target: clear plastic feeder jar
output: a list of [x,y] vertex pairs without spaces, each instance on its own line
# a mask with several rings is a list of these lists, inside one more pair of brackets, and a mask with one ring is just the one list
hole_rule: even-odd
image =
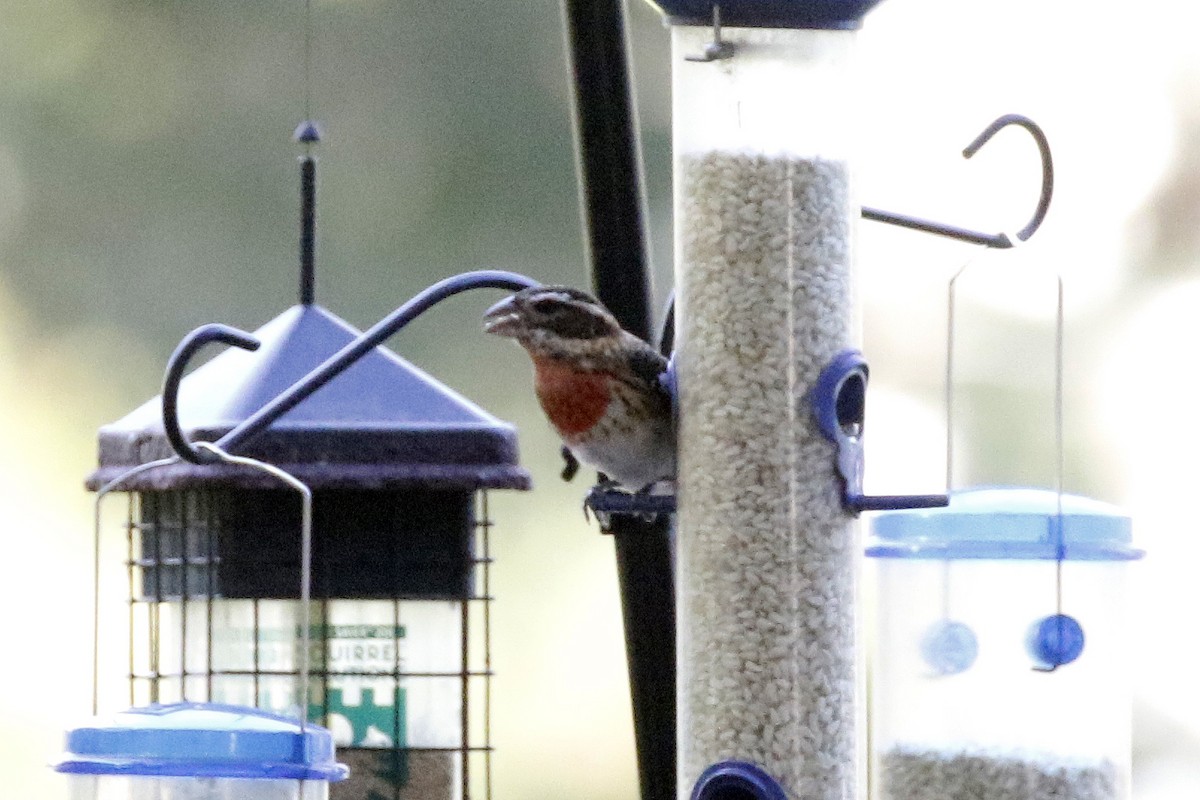
[[1143,553],[1131,547],[1131,521],[1109,504],[1037,489],[988,488],[953,493],[948,508],[884,513],[872,520],[872,538],[866,553],[875,566],[877,603],[871,660],[872,797],[880,800],[1127,800],[1129,794],[1131,692],[1125,627],[1127,570]]
[[68,800],[327,800],[330,782],[345,779],[348,769],[336,762],[332,737],[326,729],[255,709],[211,704],[184,703],[136,708],[74,728],[66,734],[66,753],[54,768],[68,777]]

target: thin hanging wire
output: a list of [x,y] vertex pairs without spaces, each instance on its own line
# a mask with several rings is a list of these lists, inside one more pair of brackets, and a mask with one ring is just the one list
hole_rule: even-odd
[[93,582],[92,657],[92,714],[96,716],[99,712],[100,583],[101,547],[101,512],[102,502],[105,496],[119,487],[128,480],[150,470],[177,463],[181,460],[178,455],[145,463],[132,468],[101,486],[97,491],[94,503],[93,556]]
[[[226,463],[245,466],[267,473],[299,492],[302,498],[300,599],[303,620],[309,620],[311,613],[312,553],[312,493],[308,486],[289,473],[275,466],[252,458],[231,455],[211,442],[194,442],[193,447],[207,452]],[[103,485],[98,489],[94,505],[94,529],[92,665],[92,712],[95,716],[99,711],[99,666],[101,505],[105,496],[129,480],[145,472],[180,462],[180,457],[174,456],[136,466]],[[299,714],[302,734],[308,723],[308,697],[309,693],[311,636],[310,624],[301,624],[301,644],[298,673]]]
[[[1063,614],[1063,563],[1065,559],[1065,549],[1063,525],[1063,505],[1065,462],[1064,407],[1064,283],[1061,273],[1056,273],[1056,295],[1053,373],[1054,377],[1053,419],[1055,450],[1054,461],[1056,510],[1053,538],[1056,565],[1055,580],[1055,606],[1057,615]],[[970,259],[953,275],[948,284],[945,390],[946,425],[946,493],[951,494],[953,489],[954,423],[954,391],[957,282],[964,273],[974,265],[983,250]],[[1016,235],[1007,235],[1015,248],[1025,241]]]
[[[307,121],[311,120],[312,74],[313,39],[312,0],[305,0],[304,10],[303,53],[303,119]],[[311,153],[312,142],[305,142],[305,154]]]
[[948,282],[947,303],[946,353],[945,362],[944,391],[944,401],[946,417],[946,492],[948,496],[952,494],[954,483],[954,402],[956,339],[956,314],[957,282],[977,261],[986,250],[979,250],[958,269]]
[[231,455],[213,443],[201,441],[192,443],[196,448],[210,453],[226,463],[250,467],[272,476],[299,492],[302,498],[301,531],[301,571],[300,578],[301,630],[301,644],[298,668],[299,715],[302,734],[308,723],[308,713],[310,681],[312,551],[312,493],[310,488],[296,477],[274,465],[248,457]]
[[1065,552],[1063,506],[1065,459],[1064,402],[1064,283],[1060,272],[1056,275],[1057,283],[1056,321],[1055,330],[1055,360],[1054,371],[1055,381],[1054,412],[1056,460],[1056,520],[1055,531],[1056,563],[1056,613],[1061,617],[1063,613],[1063,567],[1065,559]]

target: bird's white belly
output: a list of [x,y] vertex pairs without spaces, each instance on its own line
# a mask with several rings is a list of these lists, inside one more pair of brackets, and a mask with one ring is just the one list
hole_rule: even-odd
[[568,447],[580,461],[598,470],[630,491],[637,491],[655,482],[675,476],[675,458],[674,439],[668,426],[643,424],[629,425],[624,420],[610,419],[607,413],[592,435],[569,443]]

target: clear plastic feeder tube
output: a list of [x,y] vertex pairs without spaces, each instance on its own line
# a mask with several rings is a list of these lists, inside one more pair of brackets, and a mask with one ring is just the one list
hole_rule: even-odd
[[674,156],[679,416],[678,608],[680,797],[686,797],[706,768],[721,761],[746,762],[774,777],[788,797],[843,800],[861,796],[862,717],[857,619],[857,526],[841,506],[832,445],[818,432],[806,398],[823,367],[856,338],[851,278],[853,226],[858,215],[848,163],[854,126],[850,66],[855,34],[845,30],[722,29],[722,40],[733,47],[731,58],[693,61],[713,39],[712,27],[673,27]]

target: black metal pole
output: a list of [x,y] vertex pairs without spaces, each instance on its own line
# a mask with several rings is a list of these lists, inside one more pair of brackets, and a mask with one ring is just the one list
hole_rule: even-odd
[[637,128],[627,57],[624,0],[564,0],[568,56],[573,75],[575,128],[586,241],[598,298],[610,309],[626,329],[649,342],[654,341],[647,250],[645,243],[642,173]]
[[[651,343],[655,340],[645,230],[640,153],[627,50],[624,0],[563,0],[566,20],[567,50],[573,77],[575,129],[586,237],[595,293],[627,330]],[[623,615],[641,796],[642,800],[674,800],[676,783],[675,608],[670,515],[660,514],[647,521],[640,516],[612,514],[608,529],[614,540]]]
[[676,698],[675,607],[672,542],[673,515],[659,514],[648,521],[638,516],[612,515],[609,529],[614,541],[621,597],[641,796],[643,800],[674,800],[676,788]]
[[312,305],[315,301],[315,204],[316,200],[315,183],[315,158],[306,155],[300,159],[301,173],[301,223],[300,254],[300,283],[299,302],[304,305]]
[[301,233],[299,250],[300,270],[300,304],[311,305],[315,302],[315,257],[316,237],[315,228],[316,206],[316,162],[311,153],[312,147],[320,141],[320,133],[316,123],[310,120],[305,120],[298,126],[293,138],[305,148],[305,152],[299,159],[301,170]]

